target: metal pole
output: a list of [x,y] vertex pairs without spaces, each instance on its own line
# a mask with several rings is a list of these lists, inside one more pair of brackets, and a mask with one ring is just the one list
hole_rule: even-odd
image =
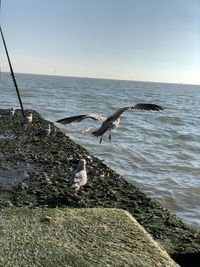
[[17,93],[21,108],[23,116],[25,119],[25,115],[22,102],[21,99],[18,87],[15,77],[11,63],[8,52],[5,41],[2,30],[1,26],[0,25],[0,30],[3,42],[7,57],[11,73],[12,78],[14,83],[14,85],[16,89]]
[[[10,59],[8,51],[6,45],[2,30],[1,25],[0,26],[0,30],[3,42],[7,57],[11,73],[11,74],[13,81],[15,87],[17,92],[18,97],[22,112],[24,119],[25,117],[25,115],[22,102],[21,99],[18,87],[15,77],[14,73]],[[0,10],[1,8],[1,0],[0,1]]]

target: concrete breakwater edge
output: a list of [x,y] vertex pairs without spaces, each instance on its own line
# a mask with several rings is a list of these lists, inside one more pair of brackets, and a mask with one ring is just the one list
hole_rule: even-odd
[[[127,182],[118,174],[113,171],[100,160],[94,157],[85,149],[73,141],[63,133],[51,122],[47,121],[40,116],[36,111],[32,111],[34,117],[32,124],[25,127],[22,123],[22,116],[19,110],[12,116],[0,116],[0,208],[5,211],[6,207],[10,209],[22,207],[33,208],[39,207],[56,208],[114,208],[126,210],[131,214],[174,260],[182,266],[200,266],[200,233],[190,228],[181,221],[172,213],[148,197],[135,186]],[[87,161],[88,183],[84,187],[76,196],[72,194],[68,184],[68,180],[77,162],[81,157]],[[46,126],[50,123],[52,126],[52,133],[47,138],[34,135]],[[4,112],[0,109],[0,114]]]

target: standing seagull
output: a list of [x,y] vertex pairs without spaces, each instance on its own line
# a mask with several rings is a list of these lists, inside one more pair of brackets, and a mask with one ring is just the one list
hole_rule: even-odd
[[3,113],[0,114],[0,116],[13,116],[15,114],[15,110],[12,106],[12,108]]
[[31,112],[29,112],[27,116],[23,119],[23,124],[27,125],[30,124],[31,124],[33,116]]
[[100,144],[102,142],[103,136],[108,130],[109,133],[109,139],[111,142],[111,130],[115,128],[119,125],[120,121],[120,115],[124,112],[130,109],[141,110],[157,110],[155,111],[163,110],[163,107],[159,105],[153,104],[143,103],[139,103],[137,104],[128,106],[121,108],[118,110],[104,121],[103,122],[101,126],[98,130],[92,132],[92,136],[93,135],[97,137],[101,136],[100,140]]
[[10,114],[8,115],[13,116],[15,113],[15,109],[12,107],[10,110]]
[[86,164],[86,160],[84,159],[80,159],[76,168],[73,172],[69,180],[69,185],[76,191],[77,191],[83,186],[87,183],[87,179]]
[[40,131],[36,134],[36,136],[40,136],[45,137],[49,136],[51,132],[51,126],[52,125],[48,124],[48,128],[46,128]]

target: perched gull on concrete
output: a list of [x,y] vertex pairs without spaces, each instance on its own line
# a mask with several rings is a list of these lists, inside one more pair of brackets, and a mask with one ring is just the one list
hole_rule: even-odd
[[23,124],[27,124],[25,125],[31,124],[33,116],[31,112],[29,112],[27,116],[23,119]]
[[15,110],[12,106],[12,108],[8,110],[3,113],[0,114],[0,116],[13,116],[15,114]]
[[106,118],[106,117],[96,114],[87,114],[85,115],[81,115],[69,117],[61,119],[56,121],[58,123],[64,124],[77,123],[83,120],[88,119],[92,119],[92,120],[101,122],[107,119]]
[[86,160],[84,159],[80,159],[76,168],[73,172],[69,180],[69,185],[76,191],[77,191],[83,186],[87,183],[87,179],[86,164]]
[[143,103],[139,103],[137,104],[128,106],[121,108],[114,113],[105,120],[103,122],[101,126],[98,130],[92,132],[92,136],[93,135],[97,137],[101,136],[100,137],[100,144],[102,141],[103,136],[107,131],[109,134],[109,140],[111,140],[111,130],[115,128],[119,125],[120,121],[120,115],[124,112],[130,109],[141,110],[157,110],[155,111],[163,110],[163,107],[159,105],[153,104]]
[[49,136],[51,132],[51,124],[48,124],[48,128],[46,128],[40,131],[36,134],[36,136],[40,136],[45,137]]
[[9,115],[12,116],[15,114],[15,109],[12,107],[9,112]]

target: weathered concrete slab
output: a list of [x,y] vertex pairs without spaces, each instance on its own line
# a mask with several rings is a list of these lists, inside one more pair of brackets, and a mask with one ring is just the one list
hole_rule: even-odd
[[0,266],[4,266],[8,267],[15,266],[20,266],[32,267],[41,266],[45,267],[78,266],[84,267],[95,266],[114,266],[157,267],[173,267],[178,266],[169,256],[165,251],[161,249],[148,233],[136,222],[132,216],[125,211],[114,209],[34,209],[15,208],[17,209],[7,209],[0,212]]

